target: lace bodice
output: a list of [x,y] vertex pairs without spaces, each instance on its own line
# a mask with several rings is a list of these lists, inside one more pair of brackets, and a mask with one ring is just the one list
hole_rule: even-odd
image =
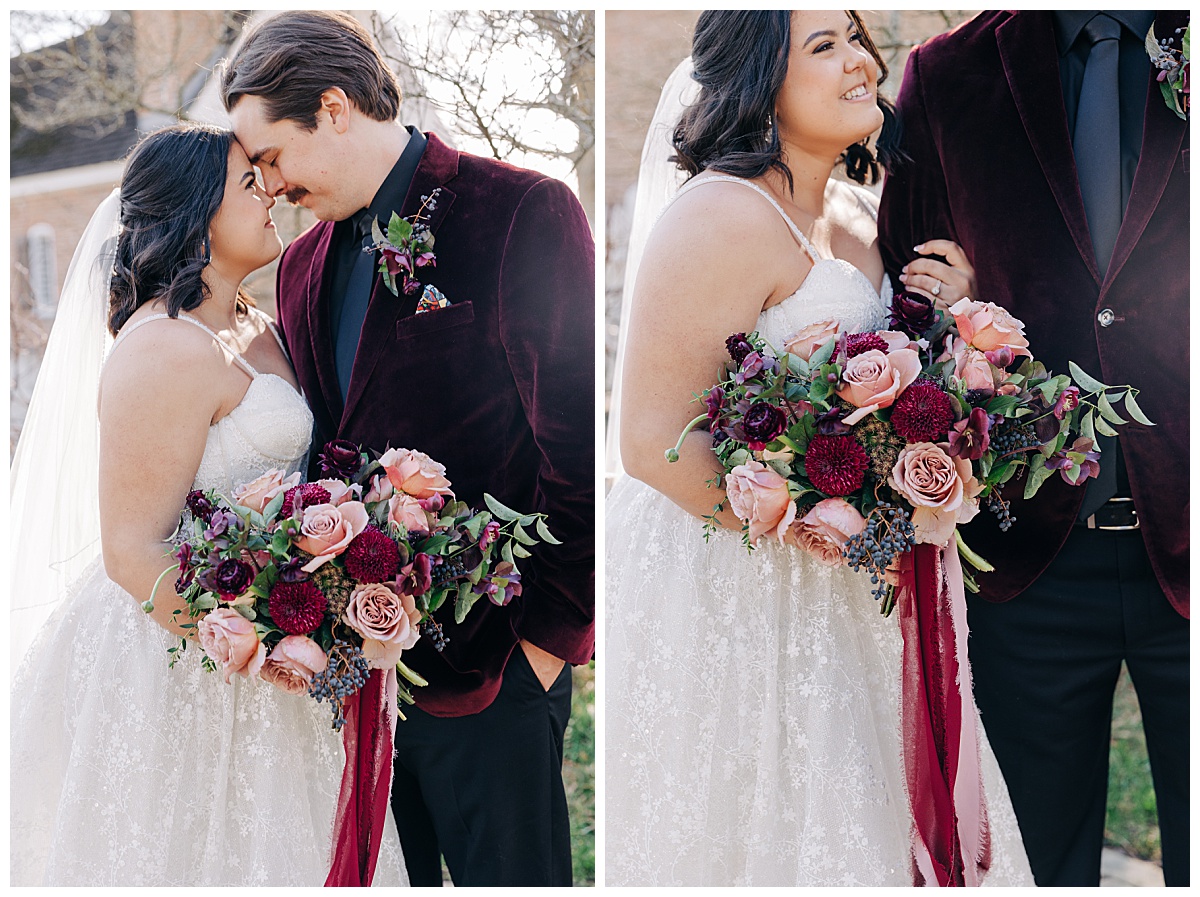
[[[276,374],[260,373],[205,325],[191,316],[182,313],[177,317],[206,331],[251,377],[251,383],[239,404],[209,428],[205,448],[192,488],[201,490],[214,489],[226,496],[235,485],[250,481],[268,469],[277,468],[290,473],[304,468],[313,426],[312,414],[302,395],[284,379]],[[129,333],[148,322],[168,317],[165,313],[148,316],[125,328],[114,343],[110,354]],[[273,326],[269,324],[272,334],[279,340]]]

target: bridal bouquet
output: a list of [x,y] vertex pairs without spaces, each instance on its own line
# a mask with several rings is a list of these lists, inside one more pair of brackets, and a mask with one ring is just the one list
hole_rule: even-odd
[[[1100,384],[1071,361],[1069,375],[1054,375],[1031,355],[1021,322],[1001,307],[964,298],[945,311],[920,294],[905,292],[894,296],[889,330],[847,334],[833,321],[810,324],[776,349],[754,333],[731,335],[726,344],[730,357],[725,378],[699,396],[706,408],[683,433],[706,424],[722,467],[728,505],[741,521],[749,548],[765,535],[807,551],[824,564],[868,571],[883,613],[891,612],[897,561],[915,544],[946,545],[954,539],[963,557],[980,571],[993,569],[964,545],[955,527],[974,518],[982,506],[997,516],[1004,531],[1015,521],[1002,491],[1021,478],[1027,499],[1055,472],[1076,486],[1099,472],[1096,434],[1117,435],[1113,428],[1126,422],[1113,405],[1120,401],[1129,419],[1151,425],[1136,403],[1137,389]],[[667,459],[677,460],[682,437]]]
[[[400,679],[419,686],[425,683],[400,658],[424,634],[440,652],[448,641],[432,614],[450,600],[458,623],[482,596],[501,606],[522,593],[518,562],[538,540],[525,529],[532,526],[542,540],[558,545],[541,514],[520,514],[485,494],[485,510],[475,510],[455,499],[444,466],[419,451],[392,448],[373,461],[352,442],[328,442],[319,461],[327,478],[302,484],[299,475],[270,470],[224,497],[212,491],[190,493],[173,566],[163,573],[179,570],[175,588],[186,602],[189,622],[181,624],[198,636],[207,669],[263,679],[285,691],[330,702],[335,730],[345,725],[344,702],[363,687],[371,669],[397,669]],[[187,646],[187,638],[170,650],[173,663]],[[408,686],[399,681],[399,698],[413,702]],[[143,608],[153,610],[153,595]]]

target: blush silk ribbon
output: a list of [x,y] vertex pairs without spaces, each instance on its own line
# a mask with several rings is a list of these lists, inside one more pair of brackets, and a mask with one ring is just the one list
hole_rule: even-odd
[[946,549],[921,543],[913,547],[911,561],[901,567],[897,599],[903,642],[901,719],[906,778],[913,817],[911,844],[914,884],[921,886],[978,886],[990,865],[990,837],[977,734],[978,721],[972,694],[967,647],[966,601],[957,549],[953,540]]
[[326,887],[369,887],[374,874],[389,805],[394,738],[397,721],[397,681],[395,668],[385,671],[373,670],[361,690],[346,700],[344,707],[343,746],[346,760],[341,783],[333,831],[333,853],[330,871],[325,882]]

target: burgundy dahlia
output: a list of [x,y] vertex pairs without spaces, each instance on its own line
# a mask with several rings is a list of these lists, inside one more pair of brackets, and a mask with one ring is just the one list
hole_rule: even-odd
[[954,415],[950,397],[929,380],[918,380],[910,385],[899,397],[894,404],[891,416],[891,423],[896,432],[909,443],[940,441],[946,434],[954,419]]
[[742,332],[738,332],[728,337],[725,345],[732,359],[740,368],[746,356],[755,350],[746,338],[746,334]]
[[348,440],[338,439],[326,443],[319,459],[322,472],[331,477],[338,478],[350,479],[358,474],[362,460],[359,446]]
[[241,596],[251,584],[254,578],[254,571],[252,567],[243,561],[235,559],[225,559],[218,565],[213,576],[213,581],[223,598],[231,600]]
[[346,570],[354,579],[364,583],[378,583],[394,578],[400,569],[400,556],[395,542],[375,526],[368,525],[348,546],[343,557]]
[[908,291],[903,291],[894,295],[891,308],[890,322],[895,329],[901,330],[918,339],[936,324],[937,318],[934,302],[926,296]]
[[846,337],[845,344],[846,357],[851,358],[871,350],[876,350],[886,352],[888,348],[887,342],[875,332],[850,334]]
[[759,401],[753,403],[743,417],[742,424],[743,429],[749,441],[767,443],[776,438],[785,429],[786,419],[784,413],[778,408],[765,401]]
[[327,607],[327,598],[312,581],[296,582],[288,582],[280,580],[272,587],[268,599],[268,607],[272,619],[278,627],[288,634],[297,635],[305,635],[315,630],[321,623]]
[[[317,483],[306,483],[292,488],[286,492],[280,514],[285,517],[292,516],[294,510],[298,512],[309,506],[327,503],[332,497],[326,488]],[[297,496],[299,500],[297,505]]]
[[868,465],[868,458],[862,446],[852,436],[826,436],[816,435],[809,441],[805,457],[805,468],[809,479],[817,489],[829,496],[842,496],[852,493],[862,486]]

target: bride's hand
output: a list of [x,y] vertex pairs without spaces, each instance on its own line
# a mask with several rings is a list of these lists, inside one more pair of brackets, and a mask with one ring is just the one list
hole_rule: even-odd
[[939,255],[946,259],[945,263],[928,258],[916,258],[902,269],[900,279],[908,290],[924,295],[932,299],[939,308],[947,308],[965,297],[979,299],[974,269],[961,247],[953,241],[937,239],[928,241],[915,247],[914,251],[922,255]]

